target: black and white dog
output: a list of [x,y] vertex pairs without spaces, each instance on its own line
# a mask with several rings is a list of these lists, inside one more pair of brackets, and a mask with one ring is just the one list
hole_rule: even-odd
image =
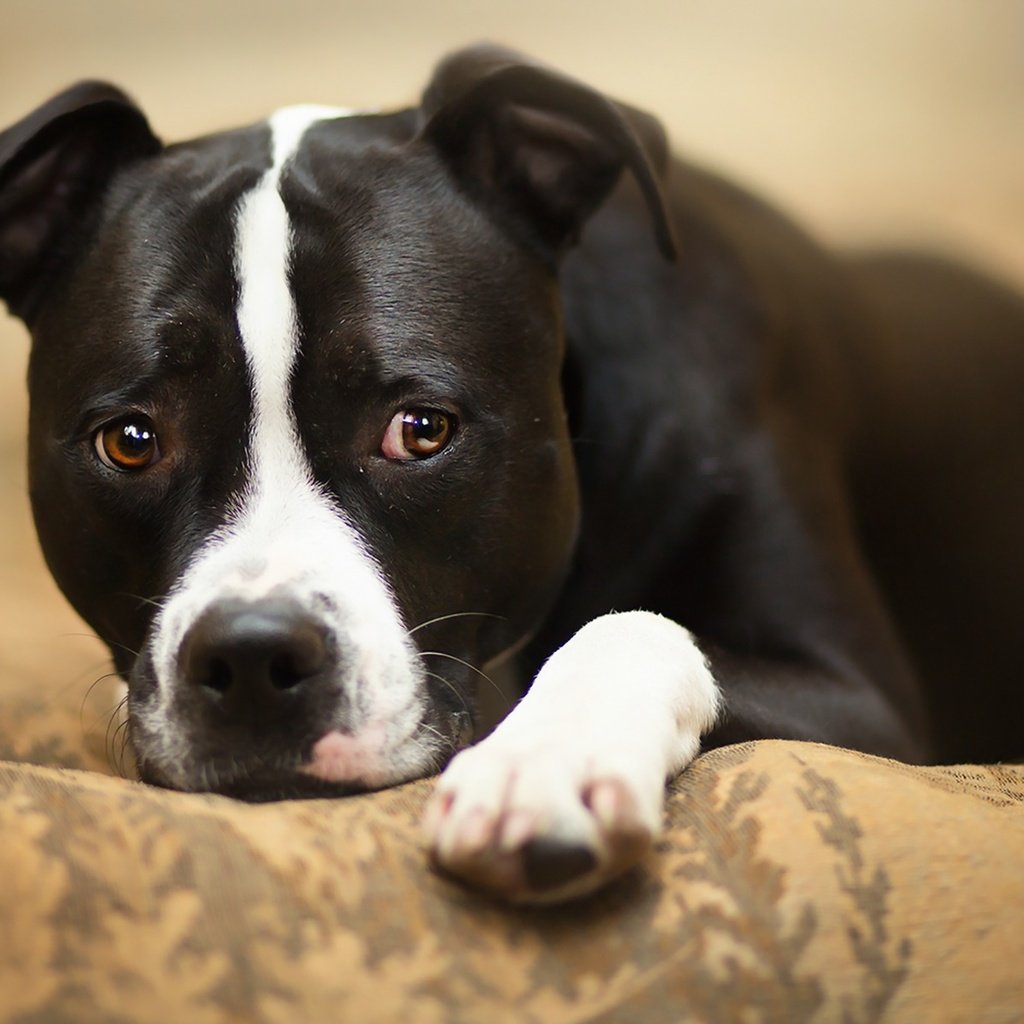
[[437,772],[473,737],[476,674],[504,659],[530,691],[492,735],[453,759],[439,782],[426,826],[437,865],[513,899],[556,899],[589,890],[635,861],[658,829],[664,783],[706,746],[766,736],[818,740],[908,760],[998,759],[1022,751],[1024,640],[1024,304],[1007,290],[948,264],[901,256],[838,260],[822,251],[773,211],[721,180],[670,158],[654,119],[503,50],[479,46],[445,60],[416,109],[372,115],[318,107],[287,108],[255,126],[165,148],[124,93],[100,82],[72,87],[0,135],[0,294],[31,329],[30,493],[43,550],[60,587],[105,642],[128,685],[131,736],[142,778],[169,787],[258,799],[343,794]]

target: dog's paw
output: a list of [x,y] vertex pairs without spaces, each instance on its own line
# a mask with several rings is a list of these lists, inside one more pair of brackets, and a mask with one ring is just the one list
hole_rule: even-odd
[[687,631],[670,620],[644,611],[604,615],[584,626],[544,664],[525,697],[484,741],[457,756],[439,781],[427,815],[427,837],[433,864],[441,871],[516,902],[556,902],[591,892],[630,868],[649,850],[660,825],[666,777],[681,770],[697,754],[701,733],[712,725],[718,708],[718,692],[704,658]]
[[574,898],[595,890],[636,864],[649,850],[660,823],[664,786],[663,775],[604,757],[573,755],[571,751],[554,749],[551,743],[514,744],[497,734],[456,757],[438,783],[428,808],[425,824],[431,861],[437,870],[516,903],[548,903]]

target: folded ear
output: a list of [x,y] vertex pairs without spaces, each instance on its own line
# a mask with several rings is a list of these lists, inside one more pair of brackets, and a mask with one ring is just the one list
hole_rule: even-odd
[[667,259],[675,258],[675,243],[659,180],[667,162],[667,145],[661,125],[652,117],[613,102],[592,89],[498,47],[480,46],[457,52],[439,65],[423,99],[424,137],[431,140],[465,188],[521,221],[556,255],[576,242],[585,220],[598,209],[626,167],[634,174],[647,204],[658,245]]
[[115,171],[127,162],[156,152],[161,148],[140,110],[117,87],[97,82],[79,82],[0,134],[0,294],[13,312],[28,320],[48,277],[67,259],[90,225],[93,210]]

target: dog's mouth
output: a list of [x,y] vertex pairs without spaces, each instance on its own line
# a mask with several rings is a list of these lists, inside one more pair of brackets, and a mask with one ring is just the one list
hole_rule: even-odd
[[148,784],[170,790],[215,794],[251,803],[259,803],[303,799],[326,799],[351,796],[370,792],[375,788],[357,781],[332,782],[311,777],[294,769],[272,768],[262,765],[249,771],[236,769],[222,778],[209,765],[199,773],[203,781],[194,786],[182,786],[179,780],[173,780],[152,763],[140,761],[138,767],[140,780]]
[[426,766],[395,766],[389,771],[365,771],[364,766],[352,762],[336,767],[308,757],[264,759],[250,758],[189,759],[168,769],[157,760],[141,757],[137,761],[138,777],[145,783],[169,790],[220,795],[253,803],[295,799],[337,798],[367,793],[401,784],[440,771],[455,751],[454,744],[446,753],[436,752],[436,759]]
[[428,702],[419,713],[373,723],[365,721],[359,729],[333,726],[316,728],[312,723],[282,720],[277,727],[255,731],[233,723],[227,727],[206,717],[154,715],[145,703],[129,699],[128,731],[140,781],[177,791],[214,793],[251,802],[348,796],[389,787],[439,772],[458,750],[473,739],[473,719],[466,711],[442,712]]
[[368,629],[352,612],[327,612],[283,586],[255,598],[224,597],[193,611],[186,596],[168,604],[132,666],[129,675],[128,732],[140,779],[155,785],[188,792],[211,792],[252,801],[347,795],[391,786],[437,772],[471,738],[477,709],[467,688],[468,662],[455,657],[452,672],[428,670],[396,616]]

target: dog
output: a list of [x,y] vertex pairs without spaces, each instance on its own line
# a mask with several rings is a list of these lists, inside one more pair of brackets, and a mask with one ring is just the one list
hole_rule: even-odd
[[[909,254],[830,254],[768,206],[706,171],[672,158],[658,120],[501,47],[471,46],[439,64],[418,107],[385,114],[293,106],[254,126],[165,147],[125,93],[100,81],[73,85],[0,135],[0,295],[31,330],[29,492],[45,559],[65,596],[107,645],[128,687],[129,732],[143,781],[255,800],[352,794],[443,771],[426,815],[429,854],[437,869],[512,901],[547,902],[583,895],[621,874],[647,852],[659,827],[665,784],[704,748],[765,737],[820,741],[915,763],[1002,759],[1021,753],[1024,575],[1024,302],[1007,287],[947,261]],[[477,679],[504,663],[523,699],[475,746]]]

